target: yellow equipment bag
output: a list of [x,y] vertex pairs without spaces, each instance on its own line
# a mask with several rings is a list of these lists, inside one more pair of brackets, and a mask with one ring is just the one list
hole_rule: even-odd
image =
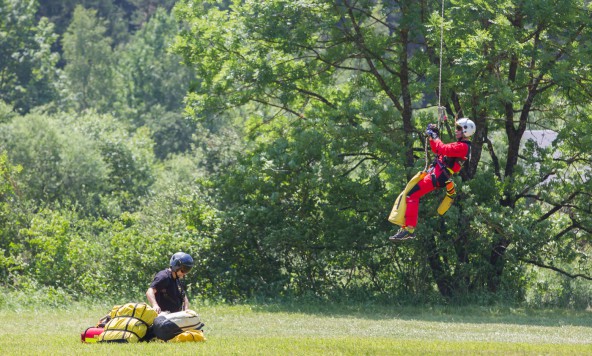
[[427,175],[427,172],[423,171],[417,173],[407,184],[404,190],[400,194],[396,200],[389,216],[388,221],[396,225],[403,226],[405,225],[406,199],[407,193],[422,179]]
[[453,199],[447,195],[446,195],[443,200],[439,206],[437,210],[439,215],[444,215],[448,210],[451,206],[454,200],[455,199]]
[[99,337],[99,342],[127,342],[134,343],[143,339],[146,335],[148,328],[153,324],[154,320],[159,314],[145,303],[129,303],[122,306],[115,306],[110,313],[111,320],[105,325],[104,330]]
[[449,180],[446,184],[446,188],[447,192],[446,195],[441,203],[438,208],[437,211],[439,215],[444,215],[449,209],[454,201],[454,198],[456,194],[455,185],[455,183],[451,180]]
[[171,342],[199,342],[206,341],[206,339],[202,330],[187,330],[168,341]]

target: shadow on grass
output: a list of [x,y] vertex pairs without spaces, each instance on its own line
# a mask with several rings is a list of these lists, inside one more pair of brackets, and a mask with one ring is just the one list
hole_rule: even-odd
[[392,306],[356,303],[350,304],[323,302],[306,303],[298,301],[282,302],[263,303],[257,302],[249,304],[253,311],[272,313],[288,313],[309,314],[330,317],[349,317],[374,320],[387,320],[391,319],[412,320],[435,322],[483,324],[504,324],[538,326],[557,327],[569,325],[574,326],[592,327],[592,310],[544,309],[534,309],[494,306],[466,306],[462,307],[440,306]]

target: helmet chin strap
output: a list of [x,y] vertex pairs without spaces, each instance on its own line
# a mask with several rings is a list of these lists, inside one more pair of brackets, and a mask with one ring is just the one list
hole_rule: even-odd
[[171,271],[172,275],[174,279],[179,279],[182,277],[179,277],[178,272],[181,270],[179,269],[175,271],[172,267],[169,267],[169,268]]

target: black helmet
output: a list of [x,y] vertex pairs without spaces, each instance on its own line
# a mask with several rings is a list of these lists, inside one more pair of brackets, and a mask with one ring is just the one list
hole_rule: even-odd
[[172,271],[176,272],[181,269],[184,273],[188,273],[192,268],[194,264],[193,258],[189,254],[182,252],[177,252],[171,257],[170,264]]

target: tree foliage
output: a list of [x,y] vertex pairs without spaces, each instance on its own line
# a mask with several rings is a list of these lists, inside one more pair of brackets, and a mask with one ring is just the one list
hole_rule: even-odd
[[[541,243],[566,260],[585,258],[590,238],[585,212],[588,208],[573,201],[587,196],[590,179],[569,180],[571,159],[554,157],[550,149],[535,156],[531,143],[526,157],[520,158],[522,139],[527,128],[549,128],[561,133],[554,149],[563,145],[561,132],[574,132],[569,119],[559,120],[588,105],[586,87],[573,84],[589,82],[589,10],[583,1],[551,2],[450,2],[445,20],[446,50],[439,54],[440,10],[425,2],[407,1],[390,2],[262,1],[235,2],[227,9],[187,0],[176,8],[187,29],[175,45],[178,52],[195,67],[200,81],[188,96],[190,110],[199,118],[249,103],[257,108],[247,125],[256,144],[238,163],[213,181],[222,222],[221,233],[213,239],[213,248],[228,274],[252,277],[243,281],[235,277],[237,292],[277,284],[279,289],[312,290],[322,293],[356,284],[362,290],[387,291],[377,275],[403,284],[401,289],[418,290],[402,273],[393,273],[392,266],[412,258],[428,261],[420,275],[429,274],[443,296],[463,295],[468,291],[499,291],[521,286],[528,264],[550,267],[544,256],[532,256]],[[404,182],[405,168],[420,169],[423,157],[413,152],[421,137],[415,134],[432,118],[421,115],[434,104],[440,59],[444,64],[442,100],[451,117],[470,116],[477,124],[470,162],[463,173],[462,194],[446,218],[434,218],[435,203],[424,199],[420,243],[392,249],[383,243],[387,230],[384,220],[390,201]],[[590,161],[585,146],[571,146],[582,170]],[[500,153],[492,145],[492,134],[502,128],[505,147]],[[544,183],[551,173],[565,178],[552,182],[553,189]],[[564,254],[576,245],[583,246],[574,254]],[[559,240],[567,249],[554,248]],[[573,193],[560,199],[562,190]]]
[[114,61],[111,45],[111,39],[105,36],[106,28],[103,20],[97,17],[95,10],[88,10],[78,5],[74,12],[71,24],[64,36],[63,44],[64,48],[64,57],[67,62],[64,68],[65,81],[62,95],[65,109],[73,109],[79,112],[93,108],[102,112],[109,112],[115,100],[117,81],[113,65]]
[[36,22],[35,15],[38,6],[35,0],[20,1],[16,0],[1,0],[0,5],[0,99],[11,105],[20,112],[28,112],[32,107],[47,104],[56,98],[55,86],[57,77],[56,64],[60,55],[51,51],[51,47],[57,39],[53,25],[45,17]]
[[115,51],[117,59],[117,71],[123,84],[118,97],[118,114],[130,120],[135,127],[145,126],[151,129],[155,145],[155,153],[158,158],[164,159],[167,155],[189,151],[193,142],[192,136],[196,130],[195,123],[181,114],[183,107],[183,99],[190,82],[192,75],[189,68],[181,65],[181,58],[177,55],[170,53],[169,49],[178,30],[179,26],[172,15],[162,9],[155,12],[151,19],[145,23],[143,27],[134,34],[128,43]]
[[169,11],[173,6],[176,0],[127,0],[123,1],[103,0],[73,0],[69,1],[61,0],[44,0],[39,3],[39,7],[37,13],[37,18],[46,17],[56,25],[56,32],[60,34],[65,33],[68,26],[70,25],[76,6],[81,6],[88,9],[95,9],[98,16],[108,20],[106,35],[114,39],[117,44],[126,42],[129,38],[130,34],[141,28],[143,24],[149,20],[159,8],[163,8]]
[[[513,264],[531,263],[544,267],[554,266],[553,260],[557,258],[568,260],[583,258],[590,239],[589,220],[579,218],[590,209],[581,199],[587,200],[590,182],[585,172],[590,165],[589,146],[584,142],[573,146],[566,137],[578,132],[576,122],[589,122],[590,118],[585,109],[589,104],[590,92],[581,84],[591,80],[590,59],[587,55],[590,49],[590,5],[582,1],[567,1],[563,2],[541,1],[528,3],[507,1],[491,3],[484,2],[475,7],[462,4],[451,9],[451,17],[459,20],[450,30],[453,41],[448,47],[449,58],[453,58],[448,74],[455,85],[448,87],[451,105],[457,110],[474,118],[479,128],[472,149],[472,158],[465,178],[478,175],[477,166],[495,179],[486,183],[498,185],[498,193],[494,204],[468,210],[475,215],[479,234],[488,238],[488,261],[491,267],[485,282],[489,290],[495,291],[503,280],[508,261]],[[552,146],[545,149],[531,143],[524,146],[525,131],[550,129],[560,133]],[[500,152],[493,147],[491,135],[499,129],[503,131],[505,145]],[[480,167],[481,155],[485,147],[493,164]],[[473,35],[466,32],[467,28],[477,28]],[[550,253],[544,256],[540,254],[542,247]],[[473,224],[467,224],[465,228],[472,229]],[[589,275],[591,271],[585,270],[584,275]]]
[[15,179],[23,196],[41,206],[72,203],[81,207],[83,215],[102,215],[117,206],[115,213],[121,210],[132,210],[139,205],[140,199],[148,193],[148,187],[153,183],[152,163],[153,159],[152,142],[145,131],[130,133],[126,127],[111,117],[88,114],[82,117],[65,115],[54,117],[37,114],[16,117],[10,122],[1,126],[0,147],[7,152],[12,162],[20,164],[24,171]]
[[[590,304],[590,206],[591,142],[587,131],[592,117],[590,102],[590,3],[584,0],[490,1],[445,1],[445,17],[441,18],[441,2],[413,1],[240,0],[176,1],[135,0],[23,1],[0,0],[0,223],[0,285],[24,291],[44,290],[48,295],[129,299],[141,297],[155,272],[165,267],[172,253],[182,250],[194,256],[199,268],[188,276],[190,293],[234,301],[250,296],[301,296],[419,302],[445,298],[460,301],[510,300],[535,302],[539,305],[586,306]],[[455,179],[459,193],[453,207],[442,218],[435,213],[443,191],[422,198],[417,240],[393,246],[385,239],[394,229],[386,220],[391,205],[409,177],[425,167],[423,127],[436,119],[438,105],[444,106],[450,119],[465,116],[477,122],[470,161]]]

